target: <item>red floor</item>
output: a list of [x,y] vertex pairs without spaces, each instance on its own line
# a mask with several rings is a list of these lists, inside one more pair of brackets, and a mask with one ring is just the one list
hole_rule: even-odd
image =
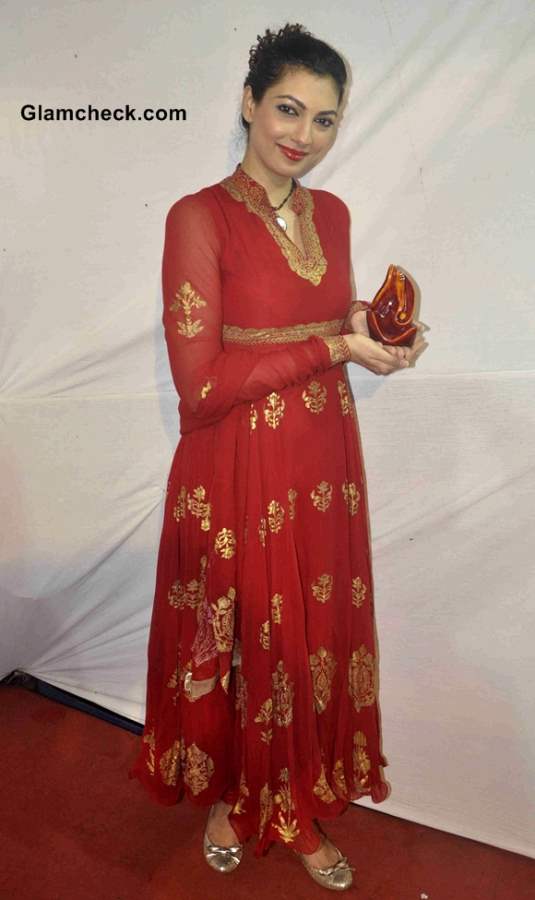
[[[274,845],[264,858],[257,860],[247,848],[238,871],[225,875],[211,871],[204,859],[201,846],[207,812],[184,800],[175,807],[159,807],[149,800],[138,782],[127,779],[127,769],[136,752],[138,736],[20,687],[0,686],[0,721],[4,758],[0,828],[0,900],[217,900],[249,898],[254,890],[254,900],[306,900],[335,895],[311,881],[299,860],[282,845]],[[323,828],[356,867],[354,887],[345,896],[373,900],[535,900],[535,860],[396,818],[385,813],[354,805],[335,822],[322,822]]]

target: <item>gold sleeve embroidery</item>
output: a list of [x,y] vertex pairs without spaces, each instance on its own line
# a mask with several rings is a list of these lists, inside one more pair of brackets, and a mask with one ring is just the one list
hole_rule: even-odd
[[351,352],[348,343],[340,333],[339,335],[323,338],[329,349],[331,360],[333,365],[351,360]]
[[175,299],[169,308],[171,312],[178,312],[182,311],[186,322],[177,322],[177,328],[179,333],[185,337],[190,338],[195,336],[205,328],[200,319],[192,320],[192,309],[206,306],[206,302],[192,286],[189,281],[185,281],[181,285],[178,291],[175,295]]

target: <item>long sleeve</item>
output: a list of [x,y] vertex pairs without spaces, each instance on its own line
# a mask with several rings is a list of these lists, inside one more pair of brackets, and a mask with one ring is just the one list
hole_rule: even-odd
[[289,347],[261,352],[243,348],[226,351],[222,341],[221,260],[225,237],[225,219],[222,226],[217,223],[217,203],[207,191],[185,196],[173,204],[167,215],[162,265],[163,323],[173,381],[181,401],[180,412],[182,432],[212,424],[225,416],[235,404],[256,400],[272,392],[300,382],[350,358],[348,345],[341,335],[329,337],[312,336]]

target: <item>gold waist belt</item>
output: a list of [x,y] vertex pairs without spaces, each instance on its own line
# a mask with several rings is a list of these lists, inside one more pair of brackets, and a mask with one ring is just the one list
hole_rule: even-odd
[[223,341],[243,343],[282,343],[305,340],[314,334],[321,337],[340,334],[344,319],[336,319],[317,322],[312,322],[283,327],[249,328],[244,328],[234,325],[223,325],[222,332]]

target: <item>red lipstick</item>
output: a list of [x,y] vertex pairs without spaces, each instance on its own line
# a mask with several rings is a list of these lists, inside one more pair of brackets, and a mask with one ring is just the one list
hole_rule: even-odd
[[301,159],[308,154],[302,152],[296,151],[283,145],[277,144],[286,157],[292,160],[297,161]]

